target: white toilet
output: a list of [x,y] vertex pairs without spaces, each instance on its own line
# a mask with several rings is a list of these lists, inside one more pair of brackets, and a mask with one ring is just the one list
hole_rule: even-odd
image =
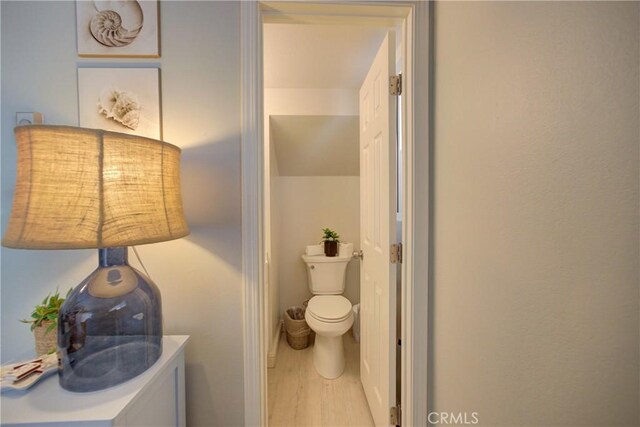
[[352,254],[334,257],[302,255],[307,267],[309,290],[315,295],[310,299],[305,314],[305,319],[312,330],[316,332],[315,342],[313,351],[315,368],[320,375],[328,379],[338,378],[344,372],[345,358],[342,337],[351,327],[354,321],[351,301],[341,295],[344,291],[346,268],[351,259]]

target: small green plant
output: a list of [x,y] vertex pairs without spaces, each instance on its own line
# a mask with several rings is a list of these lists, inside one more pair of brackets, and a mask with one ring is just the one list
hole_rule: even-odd
[[[65,300],[65,298],[61,297],[57,288],[56,291],[53,295],[49,294],[42,302],[41,304],[36,305],[31,315],[31,319],[22,319],[20,322],[31,324],[30,328],[32,332],[37,327],[41,326],[42,322],[47,320],[52,321],[45,332],[45,334],[55,329],[57,325],[58,315],[60,308]],[[66,297],[70,294],[72,289],[68,290]]]
[[329,228],[324,228],[323,231],[324,234],[322,240],[324,242],[328,241],[332,241],[339,242],[339,237],[338,233],[334,231]]

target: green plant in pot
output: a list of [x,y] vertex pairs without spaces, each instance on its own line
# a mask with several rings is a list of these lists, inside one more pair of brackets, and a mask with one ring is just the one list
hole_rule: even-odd
[[[21,322],[31,324],[30,330],[34,332],[36,352],[38,356],[44,354],[49,354],[57,350],[57,332],[58,314],[65,298],[61,297],[57,289],[54,295],[50,294],[39,304],[35,306],[30,319],[22,319]],[[68,290],[67,297],[71,291],[71,289]]]
[[337,256],[338,252],[339,237],[338,233],[334,231],[329,228],[324,228],[323,231],[324,234],[322,240],[324,243],[324,252],[327,257],[333,257]]

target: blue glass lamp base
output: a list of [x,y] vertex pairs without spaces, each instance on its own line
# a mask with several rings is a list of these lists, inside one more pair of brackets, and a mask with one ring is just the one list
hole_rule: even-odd
[[60,310],[58,326],[58,348],[61,359],[59,371],[60,385],[67,390],[77,392],[88,392],[104,389],[124,382],[142,373],[155,363],[162,353],[162,316],[160,292],[153,281],[127,264],[127,247],[99,249],[100,264],[98,268],[72,291]]

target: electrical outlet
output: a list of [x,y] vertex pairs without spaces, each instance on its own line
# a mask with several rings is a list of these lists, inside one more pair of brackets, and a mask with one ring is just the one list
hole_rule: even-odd
[[22,125],[39,124],[43,124],[43,115],[38,112],[16,112],[16,125],[18,126]]

